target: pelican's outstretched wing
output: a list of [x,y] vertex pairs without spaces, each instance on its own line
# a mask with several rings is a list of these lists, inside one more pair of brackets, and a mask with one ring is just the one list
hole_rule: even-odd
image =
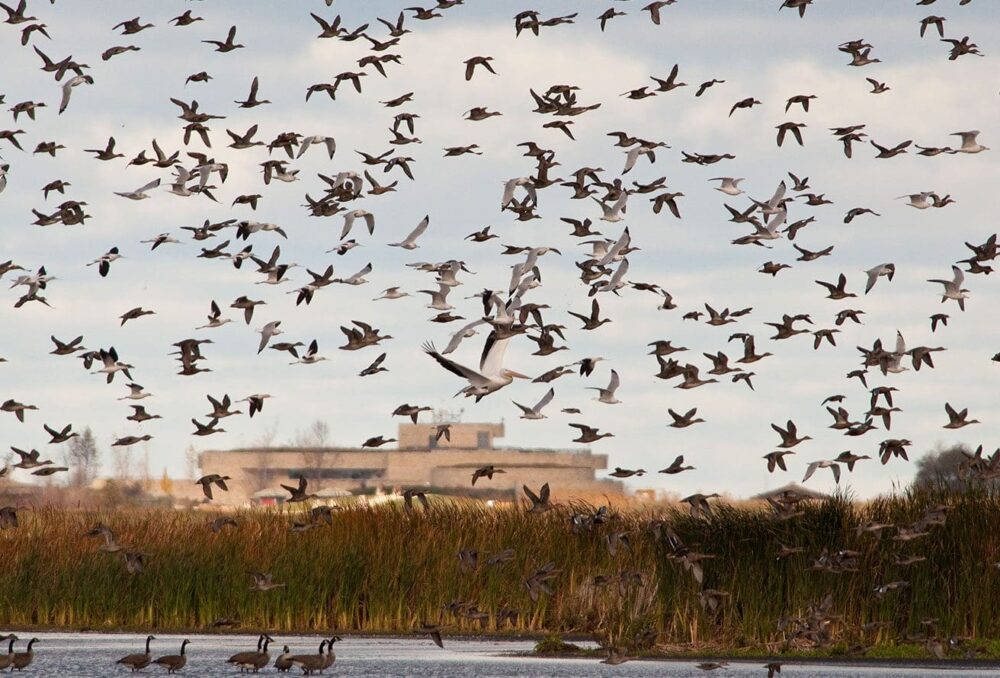
[[483,375],[499,375],[503,367],[504,355],[511,338],[509,337],[498,339],[496,331],[492,331],[485,342],[480,363],[480,369]]
[[432,357],[444,368],[449,371],[468,380],[474,386],[481,386],[489,383],[489,380],[480,373],[445,357],[438,352],[432,344],[428,343],[423,345],[423,350]]

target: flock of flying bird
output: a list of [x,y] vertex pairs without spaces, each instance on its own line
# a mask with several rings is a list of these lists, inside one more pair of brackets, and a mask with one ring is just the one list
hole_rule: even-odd
[[[564,351],[567,326],[551,320],[552,307],[528,299],[541,286],[544,256],[562,253],[556,247],[503,245],[502,255],[516,257],[508,282],[478,293],[483,313],[453,332],[443,351],[430,341],[422,346],[430,358],[465,382],[459,393],[480,400],[519,379],[548,384],[576,370],[587,378],[605,357],[587,356],[532,377],[503,365],[511,339],[533,341],[538,357]],[[535,171],[504,181],[499,210],[525,222],[540,218],[543,189],[571,188],[571,198],[596,203],[596,218],[614,228],[627,220],[627,206],[646,194],[656,215],[664,208],[679,220],[681,192],[667,191],[666,178],[626,183],[625,176],[669,147],[665,143],[617,131],[609,133],[626,156],[619,177],[607,178],[602,167],[579,167],[568,181],[551,175],[557,152],[534,141],[519,143]],[[330,251],[342,256],[361,245],[355,226],[362,222],[369,237],[374,235],[377,220],[370,199],[395,190],[399,180],[381,184],[372,173],[393,176],[396,169],[412,182],[417,158],[397,154],[400,149],[422,141],[415,135],[419,114],[392,111],[390,150],[380,154],[357,151],[364,167],[321,174],[322,196],[305,195],[310,216],[343,218],[339,244]],[[197,102],[171,97],[181,120],[182,149],[167,153],[154,138],[151,156],[144,149],[129,159],[125,169],[146,165],[174,173],[166,192],[217,201],[236,156],[217,160],[209,124],[227,116],[204,111]],[[612,321],[602,314],[601,298],[608,293],[643,292],[655,296],[660,310],[678,309],[672,294],[656,283],[631,280],[628,255],[635,250],[629,225],[609,239],[594,229],[594,220],[562,218],[590,252],[575,262],[590,299],[589,313],[567,312],[588,333]],[[335,100],[345,82],[362,94],[362,79],[403,61],[389,50],[402,45],[411,23],[438,20],[462,3],[444,1],[431,8],[409,8],[394,20],[377,19],[389,32],[379,35],[369,23],[352,29],[312,13],[321,30],[318,38],[370,42],[371,51],[357,61],[362,70],[341,72],[332,82],[309,85],[305,99],[320,91]],[[284,262],[280,245],[265,256],[245,242],[267,232],[288,239],[288,231],[275,223],[235,218],[180,228],[203,247],[197,257],[256,267],[262,285],[287,284],[293,264]],[[733,222],[753,229],[732,243],[766,248],[780,239],[792,240],[817,217],[790,218],[792,207],[831,205],[825,194],[810,192],[809,178],[789,173],[770,197],[738,208],[723,203]],[[703,354],[712,363],[705,378],[699,365],[674,355],[688,350],[665,339],[651,342],[660,380],[680,379],[677,388],[694,389],[725,378],[754,389],[752,365],[773,354],[757,351],[756,336],[743,330],[728,337],[742,346],[742,356],[732,361],[724,351]],[[227,129],[231,147],[242,156],[266,150],[268,158],[260,163],[264,190],[272,181],[293,182],[301,179],[291,164],[317,145],[339,166],[337,141],[327,134],[278,133],[271,141],[256,140],[257,124],[243,133]],[[62,92],[58,113],[72,115],[71,96],[80,85],[94,85],[88,66],[68,56],[56,61],[38,46],[48,27],[21,5],[6,8],[6,23],[20,28],[22,46],[33,49]],[[68,341],[52,336],[54,355],[74,357],[112,384],[118,373],[128,380],[129,420],[139,423],[161,418],[136,402],[153,395],[131,379],[134,365],[122,359],[114,346],[86,348],[81,336]],[[462,321],[448,297],[471,271],[463,260],[408,263],[433,278],[430,287],[413,293],[427,296],[435,324]],[[578,86],[555,84],[543,92],[529,91],[546,129],[558,129],[573,141],[573,119],[601,107],[599,102],[582,104]],[[887,374],[905,371],[904,358],[912,358],[913,369],[933,366],[932,354],[944,347],[908,346],[899,333],[892,351],[876,340],[871,349],[861,348],[862,368],[847,374],[866,385],[870,367]],[[971,255],[952,267],[952,277],[930,280],[941,285],[941,298],[964,310],[970,291],[964,287],[966,274],[988,274],[998,250],[995,234],[980,244],[967,243]],[[833,327],[814,328],[812,313],[784,314],[779,322],[765,322],[774,329],[773,341],[811,334],[816,350],[825,342],[833,346],[844,322],[861,323],[862,310],[844,308],[835,315]],[[11,259],[0,264],[0,275],[12,275],[10,288],[18,290],[15,309],[33,303],[49,306],[48,294],[57,278],[42,265],[25,267]],[[288,352],[292,364],[312,365],[327,360],[317,341],[280,341],[282,320],[267,320],[259,330],[258,355],[266,349]],[[834,428],[856,437],[872,430],[880,417],[889,429],[893,404],[879,405],[875,388],[868,412],[853,422],[836,394],[824,401],[835,421]],[[322,271],[306,270],[310,278],[293,291],[296,305],[309,305],[317,293],[332,285],[364,285],[374,269],[371,261],[346,277],[335,276],[332,263]],[[226,393],[208,396],[211,412],[191,419],[195,437],[220,433],[222,419],[242,413]],[[208,338],[185,338],[173,343],[183,377],[206,373]],[[36,225],[85,225],[87,202],[68,198],[53,211],[35,209]],[[342,328],[345,352],[364,349],[393,338],[360,319]],[[547,18],[530,9],[515,16],[515,34],[535,34],[581,19],[577,14]],[[739,322],[754,309],[718,310],[705,303],[704,310],[684,310],[681,318],[718,327]],[[973,129],[953,134],[962,140],[958,146],[915,146],[924,157],[987,152]],[[632,100],[662,95],[686,87],[675,64],[666,78],[622,93]],[[19,467],[44,476],[69,470],[15,446]],[[862,123],[832,128],[849,159],[868,135]],[[852,40],[839,45],[855,68],[878,62],[868,41]],[[497,75],[496,58],[478,54],[464,61],[465,80]],[[942,208],[956,201],[950,196],[926,190],[903,197],[917,210]],[[486,334],[480,361],[470,364],[450,357],[466,338]],[[866,270],[865,296],[883,279],[893,280],[897,265],[886,261]],[[116,244],[88,264],[105,278],[124,255]],[[612,368],[606,386],[594,386],[599,404],[618,405],[619,373]],[[10,108],[16,123],[46,114],[44,101],[22,101]],[[570,422],[579,443],[591,443],[614,435],[588,423]],[[515,403],[526,420],[542,419],[556,392],[552,386],[534,406]],[[388,245],[413,251],[432,222],[428,214],[401,240]],[[856,298],[842,273],[835,282],[816,280],[834,301]],[[101,162],[123,162],[127,157],[110,137],[104,146],[85,150]],[[247,326],[264,300],[241,294],[227,306],[242,313]],[[708,154],[683,151],[682,162],[708,166],[735,158],[732,153]],[[152,198],[163,180],[158,177],[136,189],[114,193],[132,202]],[[196,329],[211,330],[231,322],[216,299],[209,299],[207,322]],[[745,196],[740,177],[719,176],[715,188],[729,199]],[[201,40],[223,54],[244,48],[233,25],[224,40]],[[243,110],[268,105],[256,75],[246,99],[234,102]],[[156,26],[135,17],[113,27],[133,39]],[[790,121],[778,125],[778,147],[791,135],[801,146],[805,124]],[[769,470],[786,469],[784,458],[798,443],[782,438],[782,450],[766,456]],[[885,145],[870,141],[880,159],[907,153],[912,140]],[[807,115],[818,95],[794,94],[783,105]],[[798,261],[809,262],[832,255],[833,246],[811,251],[793,242]],[[8,397],[0,406],[21,420],[37,406]],[[77,436],[71,425],[45,426],[53,445]],[[682,415],[670,410],[671,427],[681,428],[703,422],[693,409]],[[950,59],[982,53],[965,38],[954,42]],[[388,370],[384,351],[358,374],[366,378]],[[167,231],[144,241],[153,250],[182,242]],[[139,305],[118,316],[122,326],[156,312]],[[264,193],[235,195],[232,204],[256,210]],[[743,115],[762,102],[750,96],[732,104],[727,113]],[[928,16],[920,22],[920,37],[933,25],[944,40],[944,17]],[[113,446],[128,446],[153,439],[146,433],[114,437]],[[809,464],[806,479],[818,468],[831,468],[838,481],[841,461],[828,459]],[[477,144],[444,148],[446,158],[481,153]],[[263,408],[267,392],[242,397],[252,416]],[[467,120],[483,121],[502,113],[480,106],[467,111]],[[658,25],[671,2],[655,2],[643,8]],[[30,130],[0,130],[0,138],[21,152],[20,136]],[[168,22],[181,29],[203,20],[188,10]],[[16,159],[0,165],[0,191],[17,171]],[[465,237],[480,245],[498,237],[488,226]],[[33,153],[54,156],[66,146],[40,140]],[[46,198],[54,191],[65,194],[71,183],[57,178],[42,188]],[[397,300],[414,295],[390,286],[375,301]],[[775,277],[791,265],[768,260],[759,271]],[[380,104],[397,110],[414,100],[410,92]],[[141,46],[110,47],[101,57],[105,62]],[[857,206],[845,213],[844,224],[876,212]],[[697,98],[726,81],[714,78],[697,86]],[[613,8],[599,17],[601,27],[627,13]],[[794,0],[780,4],[803,15],[811,3]],[[932,314],[931,331],[948,324],[948,313]],[[203,71],[189,76],[184,84],[208,82],[212,76]],[[364,444],[376,447],[392,440],[373,435]],[[611,475],[625,477],[646,472],[619,468]],[[955,417],[948,403],[949,427],[968,420]],[[870,79],[877,95],[890,87]],[[565,407],[562,414],[581,415],[579,408]],[[889,439],[882,449],[906,447]],[[408,403],[393,412],[407,417]],[[672,468],[685,468],[681,457]]]
[[[233,163],[257,164],[261,176],[258,192],[227,196],[234,210],[258,210],[273,183],[304,181],[295,165],[306,153],[326,155],[332,171],[319,174],[305,198],[306,215],[340,221],[339,242],[328,252],[348,260],[352,249],[374,245],[378,196],[396,191],[400,181],[415,181],[420,158],[402,154],[420,143],[418,103],[411,91],[385,101],[390,151],[344,155],[344,143],[326,130],[310,135],[289,131],[258,139],[259,125],[217,133],[226,111],[207,112],[196,99],[169,98],[180,121],[174,146],[152,140],[151,149],[120,150],[114,137],[85,150],[99,163],[115,163],[121,174],[146,165],[163,175],[115,195],[128,201],[181,198],[220,202]],[[643,181],[634,177],[671,149],[665,142],[614,130],[607,134],[623,155],[621,170],[584,166],[557,178],[556,142],[576,143],[574,121],[602,106],[571,84],[553,84],[545,89],[526,88],[546,136],[516,144],[526,159],[526,173],[501,181],[498,212],[519,222],[547,219],[540,212],[550,194],[562,192],[592,209],[593,219],[560,218],[587,252],[574,262],[589,306],[568,312],[580,332],[594,332],[610,321],[601,305],[608,295],[647,294],[653,308],[671,312],[680,308],[669,291],[657,283],[634,281],[628,255],[640,249],[628,221],[648,202],[654,214],[681,219],[683,193],[668,189],[666,176]],[[479,402],[520,379],[546,385],[573,373],[590,378],[608,358],[585,355],[532,377],[504,365],[510,341],[534,343],[536,357],[572,350],[561,344],[572,330],[555,318],[562,310],[537,301],[546,261],[563,253],[555,247],[504,245],[500,253],[512,258],[511,274],[478,293],[469,318],[457,315],[449,298],[473,271],[457,258],[406,264],[428,276],[428,289],[404,291],[398,286],[385,288],[374,303],[425,295],[433,324],[455,325],[442,349],[429,340],[422,346],[429,359],[458,378],[458,394]],[[37,54],[41,71],[52,78],[52,101],[17,101],[10,109],[16,128],[0,130],[0,195],[16,177],[36,116],[73,116],[76,100],[100,89],[99,79],[71,55],[56,59],[47,26],[23,0],[16,7],[0,3],[6,14],[3,38]],[[302,84],[305,102],[324,94],[333,101],[364,94],[364,81],[402,68],[406,35],[459,10],[466,0],[439,0],[433,7],[407,7],[399,16],[348,28],[340,18],[311,13],[322,40],[353,41],[368,48],[353,70],[344,70],[327,82]],[[765,250],[787,238],[801,263],[832,256],[833,246],[811,251],[793,241],[817,218],[792,216],[797,209],[832,204],[808,179],[789,172],[766,199],[749,198],[735,175],[711,178],[724,200],[744,199],[739,207],[722,202],[730,221],[749,230],[731,243]],[[181,228],[186,238],[167,231],[141,241],[155,253],[168,246],[196,242],[197,257],[260,275],[257,285],[283,286],[294,268],[279,245],[262,251],[259,241],[265,233],[294,242],[287,227],[238,216]],[[860,366],[846,374],[870,391],[869,408],[856,418],[844,407],[845,395],[832,394],[821,403],[834,419],[831,427],[856,440],[879,427],[891,430],[895,387],[867,383],[871,379],[934,367],[933,356],[942,346],[909,346],[899,331],[892,342],[860,347]],[[665,339],[650,342],[657,377],[689,390],[728,380],[754,390],[755,364],[771,356],[745,328],[730,335],[740,357],[704,352],[710,367],[681,358],[689,349]],[[162,418],[137,402],[153,395],[131,377],[139,368],[123,359],[113,345],[85,348],[82,336],[67,340],[52,336],[52,354],[80,360],[84,368],[113,384],[118,373],[128,381],[125,395],[136,424]],[[977,130],[954,131],[955,145],[932,145],[871,139],[864,123],[851,122],[830,130],[853,162],[866,142],[880,161],[915,151],[922,156],[973,156],[987,151]],[[225,39],[188,40],[184,34],[203,19],[190,9],[166,22],[131,18],[113,27],[138,44],[146,30],[176,30],[184,50],[207,49],[223,54],[253,47],[241,44],[238,26],[211,28]],[[965,276],[986,276],[1000,252],[996,234],[966,244],[968,257],[951,265],[951,276],[929,280],[961,314],[970,295]],[[0,263],[0,276],[9,279],[15,310],[30,305],[58,306],[58,279],[42,263],[10,260]],[[825,327],[810,313],[787,314],[769,323],[775,342],[811,335],[815,350],[833,344],[844,323],[862,324],[863,310],[844,306]],[[620,93],[631,101],[666,96],[721,97],[726,80],[715,78],[698,84],[681,82],[681,65],[674,65],[667,76]],[[293,284],[294,305],[308,305],[325,289],[338,285],[361,286],[376,274],[375,257],[348,267],[351,275],[335,275],[333,264]],[[66,198],[56,207],[33,209],[34,226],[87,226],[89,203],[69,197],[70,181],[55,177],[40,190]],[[195,437],[223,432],[220,421],[243,413],[235,405],[244,401],[252,418],[271,395],[257,392],[236,401],[225,393],[207,395],[210,411],[191,419]],[[258,331],[257,355],[269,350],[288,353],[291,365],[312,365],[329,359],[317,341],[280,341],[282,320],[268,320]],[[883,290],[898,272],[895,262],[883,262],[866,269],[864,291],[852,291],[844,273],[835,281],[816,280],[828,299],[843,302]],[[525,9],[513,18],[513,37],[528,41],[586,19],[580,12],[556,17]],[[227,303],[206,297],[207,319],[198,332],[241,320],[225,317],[227,308],[239,313],[248,327],[265,300],[248,293]],[[914,39],[927,38],[929,29],[950,46],[947,60],[984,56],[969,37],[945,38],[945,17],[927,15],[914,28]],[[786,457],[809,438],[791,421],[773,425],[777,450],[763,456],[769,472],[788,470]],[[201,336],[173,341],[181,377],[207,373],[209,339]],[[716,327],[744,322],[754,309],[717,309],[708,303],[679,310],[680,319]],[[394,338],[361,319],[342,326],[345,352],[367,349]],[[848,452],[807,463],[803,481],[828,468],[836,481],[870,455]],[[459,68],[467,81],[503,76],[502,59],[471,54]],[[68,471],[32,449],[11,448],[21,459],[12,467],[43,476]],[[839,45],[854,69],[880,62],[871,43],[855,38]],[[1000,451],[984,458],[982,447],[966,460],[965,472],[984,478],[1000,477]],[[941,209],[957,201],[950,195],[927,190],[900,197],[915,210]],[[109,277],[131,246],[117,243],[89,263],[101,278]],[[592,388],[601,405],[617,405],[621,378],[612,368]],[[776,146],[807,143],[807,123],[790,120],[777,126]],[[804,117],[825,101],[813,93],[791,93],[780,108]],[[233,102],[240,110],[275,105],[265,97],[268,83],[254,75],[246,98]],[[556,397],[554,385],[535,404],[514,403],[525,420],[545,419]],[[885,465],[894,457],[906,459],[911,440],[886,436],[875,455]],[[729,117],[754,115],[752,108],[774,104],[747,97],[718,103]],[[733,153],[680,152],[680,162],[704,166],[736,160]],[[412,252],[434,221],[428,213],[393,247]],[[572,421],[577,443],[593,443],[614,435],[588,423]],[[978,423],[965,408],[944,402],[948,430]],[[484,336],[480,360],[471,363],[451,357],[467,339]],[[672,0],[659,0],[640,8],[654,25],[668,22]],[[8,396],[0,408],[27,424],[36,406]],[[617,1],[596,19],[604,32],[627,13],[628,3]],[[668,409],[672,428],[684,428],[705,422],[693,407],[684,413]],[[523,488],[532,512],[551,508],[548,484],[538,492]],[[78,436],[71,425],[43,425],[53,445]],[[103,62],[124,60],[142,44],[111,46],[99,56]],[[32,154],[53,157],[69,149],[56,141],[38,138]],[[484,149],[474,143],[443,148],[444,158],[484,154]],[[389,370],[384,351],[359,372],[361,379]],[[799,498],[789,496],[771,502],[779,516],[794,516]],[[475,105],[463,117],[481,124],[503,113]],[[488,226],[464,237],[476,246],[501,237]],[[118,316],[122,326],[156,312],[139,305]],[[392,415],[416,419],[431,407],[404,403]],[[695,515],[710,510],[710,494],[685,497]],[[868,207],[850,207],[842,223],[880,216]],[[785,0],[779,4],[806,19],[812,0]],[[152,439],[151,433],[116,436],[112,446],[128,446]],[[225,491],[225,476],[206,476],[198,480],[211,500],[213,485]],[[776,278],[791,264],[767,260],[759,272]],[[205,71],[189,74],[183,86],[205,87],[212,75]],[[179,655],[154,660],[172,672],[185,662],[183,645]],[[659,473],[671,475],[692,469],[681,455]],[[293,501],[307,501],[305,478],[287,488]],[[891,84],[868,77],[873,96],[893,91]],[[552,572],[540,569],[531,591],[544,591]],[[929,317],[931,332],[949,324],[947,311]],[[121,660],[130,667],[153,661],[148,651]],[[472,484],[504,470],[489,466],[474,471]],[[120,551],[109,529],[97,526],[110,552]],[[253,573],[259,591],[275,586],[267,573]],[[612,477],[642,476],[647,470],[617,467]],[[373,435],[363,445],[375,448],[393,440]],[[141,552],[125,562],[142,572]],[[332,658],[333,639],[317,656]],[[562,407],[561,414],[580,416],[580,408]],[[609,238],[595,229],[599,224],[615,230]],[[406,506],[426,497],[410,491]],[[685,565],[697,568],[687,551]],[[260,653],[271,639],[261,636]]]

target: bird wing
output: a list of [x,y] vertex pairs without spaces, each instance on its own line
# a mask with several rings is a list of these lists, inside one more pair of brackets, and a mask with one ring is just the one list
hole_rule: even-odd
[[818,468],[818,462],[814,462],[808,465],[807,470],[802,482],[806,482],[815,472],[816,468]]
[[429,224],[429,215],[426,215],[417,226],[407,237],[404,242],[414,243],[426,230]]
[[502,339],[498,339],[495,331],[491,332],[484,345],[480,363],[480,369],[483,375],[499,375],[503,367],[504,356],[511,337],[507,337]]
[[535,406],[533,409],[534,412],[539,413],[546,406],[551,402],[554,397],[554,388],[550,388],[549,390]]
[[425,344],[423,348],[425,352],[435,359],[442,367],[451,372],[466,379],[472,384],[478,386],[487,384],[489,380],[482,374],[445,357],[438,353],[432,344]]
[[486,323],[485,319],[479,319],[468,324],[460,329],[454,334],[453,334],[449,343],[442,353],[444,355],[451,353],[456,349],[464,338],[466,333],[475,327]]

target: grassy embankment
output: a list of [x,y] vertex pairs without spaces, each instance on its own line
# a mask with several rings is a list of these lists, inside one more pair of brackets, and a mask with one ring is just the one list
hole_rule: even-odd
[[[206,513],[159,511],[105,513],[42,508],[22,514],[21,527],[0,532],[0,561],[5,565],[0,597],[0,627],[50,627],[112,629],[208,629],[218,617],[239,620],[241,630],[264,629],[280,632],[323,630],[369,633],[408,632],[425,620],[449,624],[445,634],[589,634],[628,649],[646,632],[657,631],[656,644],[680,653],[713,649],[733,655],[779,652],[786,637],[777,629],[778,618],[805,615],[808,608],[832,594],[831,654],[856,645],[873,646],[871,654],[927,654],[921,641],[900,642],[923,633],[943,638],[1000,639],[1000,520],[1000,497],[981,494],[954,497],[904,495],[858,504],[839,499],[808,505],[800,517],[778,522],[765,507],[719,505],[709,518],[695,519],[672,506],[624,510],[610,523],[581,534],[571,531],[568,506],[538,516],[511,509],[486,509],[439,502],[409,517],[397,507],[352,508],[335,513],[334,522],[299,534],[288,529],[295,513],[254,511],[238,514],[239,527],[212,534]],[[932,527],[928,536],[906,542],[854,532],[856,525],[870,521],[911,525],[930,504],[950,503],[946,525]],[[688,547],[714,556],[704,562],[704,585],[668,555],[668,544],[647,528],[651,519],[665,520]],[[121,556],[98,552],[99,541],[82,535],[99,521],[110,525],[122,545],[147,554],[144,573],[128,575]],[[857,571],[833,573],[808,569],[824,547],[860,551]],[[475,547],[482,558],[511,547],[516,553],[511,562],[462,572],[456,552]],[[550,582],[554,592],[532,602],[524,579],[550,560],[561,572]],[[269,572],[287,587],[267,592],[250,592],[250,569]],[[441,609],[451,601],[474,602],[490,621],[455,616]],[[641,583],[593,585],[594,576],[640,572]],[[631,547],[611,556],[603,538],[609,532],[628,532]],[[698,596],[702,587],[726,592],[718,611],[706,612]],[[492,614],[505,607],[521,612],[516,622],[497,625]],[[874,588],[897,579],[910,583],[879,598]],[[806,547],[806,552],[778,560],[779,545]],[[927,560],[906,566],[896,565],[897,555],[923,555]],[[863,633],[859,628],[870,621],[885,624]]]

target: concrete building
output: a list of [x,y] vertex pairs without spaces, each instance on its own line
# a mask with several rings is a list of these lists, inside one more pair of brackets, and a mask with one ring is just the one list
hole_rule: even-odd
[[[624,490],[620,482],[595,478],[596,472],[607,468],[607,456],[588,451],[502,448],[494,446],[494,440],[504,436],[504,425],[493,423],[450,423],[450,438],[436,439],[437,423],[399,425],[397,449],[324,447],[318,448],[278,447],[203,451],[199,457],[203,474],[216,473],[230,476],[229,492],[216,492],[217,502],[233,504],[280,502],[287,492],[268,492],[283,484],[294,485],[300,475],[308,479],[310,492],[344,490],[357,494],[417,488],[432,492],[510,500],[520,493],[522,484],[536,489],[548,481],[554,497],[620,495]],[[481,479],[473,488],[471,479],[474,469],[491,464],[506,471],[491,480]]]

